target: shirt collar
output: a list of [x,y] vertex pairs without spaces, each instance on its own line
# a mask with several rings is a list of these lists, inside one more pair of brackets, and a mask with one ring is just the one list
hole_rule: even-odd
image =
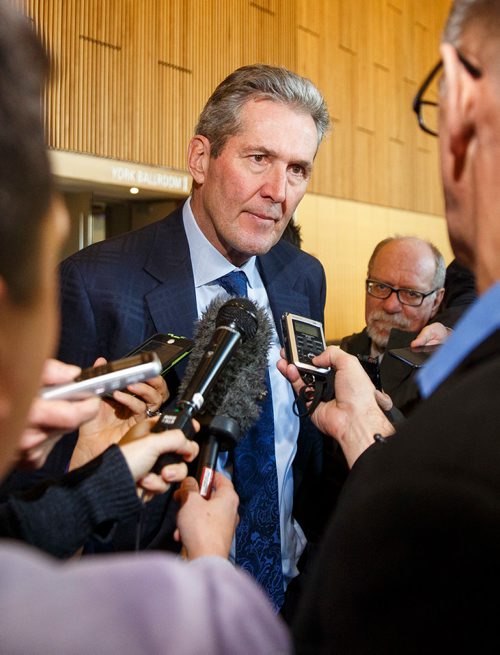
[[500,328],[500,282],[497,282],[477,300],[470,307],[457,324],[453,333],[417,374],[417,382],[421,395],[425,398],[432,394],[475,348],[484,341],[495,331]]
[[[191,198],[188,198],[183,207],[183,222],[190,251],[195,288],[213,283],[216,279],[232,271],[237,268],[222,255],[207,239],[199,227],[191,209]],[[258,272],[256,266],[256,257],[254,255],[238,269],[246,272],[249,288],[256,288],[258,281]]]

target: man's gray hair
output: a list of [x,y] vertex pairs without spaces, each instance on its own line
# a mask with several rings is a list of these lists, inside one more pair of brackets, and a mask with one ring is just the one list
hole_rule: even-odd
[[455,0],[450,10],[447,21],[444,28],[442,40],[456,46],[460,46],[460,40],[466,30],[470,27],[472,23],[481,22],[483,27],[491,34],[500,35],[500,4],[498,0]]
[[444,287],[446,272],[446,265],[443,255],[435,245],[429,241],[423,240],[418,237],[408,236],[396,236],[384,239],[376,245],[370,258],[368,265],[368,277],[371,277],[371,271],[377,255],[386,245],[394,241],[417,241],[426,244],[431,250],[435,263],[435,272],[432,283],[433,288],[437,289]]
[[211,143],[211,156],[215,158],[220,154],[228,138],[237,134],[241,128],[240,114],[245,103],[251,99],[268,100],[285,104],[297,111],[311,116],[315,123],[318,135],[318,146],[330,125],[330,121],[326,103],[320,92],[311,81],[292,72],[285,68],[261,64],[240,67],[221,82],[210,97],[201,113],[194,133],[204,135]]

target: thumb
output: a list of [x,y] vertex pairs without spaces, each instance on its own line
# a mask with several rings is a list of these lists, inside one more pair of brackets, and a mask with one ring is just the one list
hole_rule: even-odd
[[157,420],[154,416],[153,418],[143,420],[131,427],[124,435],[120,440],[120,445],[122,446],[127,444],[138,439],[140,439],[151,433],[152,427],[156,424]]
[[379,390],[375,390],[375,398],[379,407],[384,411],[388,411],[392,409],[393,405],[393,401],[389,395]]
[[198,483],[195,478],[191,477],[186,477],[182,482],[179,488],[174,495],[176,501],[182,505],[188,500],[189,494],[194,493],[199,493],[199,487]]

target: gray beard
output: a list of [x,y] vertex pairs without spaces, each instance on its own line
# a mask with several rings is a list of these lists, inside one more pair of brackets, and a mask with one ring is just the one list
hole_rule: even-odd
[[[387,346],[391,329],[394,328],[402,330],[409,330],[411,324],[411,320],[403,316],[395,314],[388,314],[383,310],[377,310],[370,315],[370,322],[367,326],[367,334],[379,350],[383,351]],[[380,321],[383,325],[384,330],[379,328]]]

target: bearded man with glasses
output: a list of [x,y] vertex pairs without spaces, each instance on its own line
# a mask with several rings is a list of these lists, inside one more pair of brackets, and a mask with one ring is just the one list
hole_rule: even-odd
[[[392,357],[385,355],[386,350],[408,346],[435,316],[443,298],[446,269],[444,259],[440,251],[432,244],[416,237],[392,237],[379,242],[370,257],[365,285],[365,314],[366,326],[362,331],[343,338],[341,342],[341,349],[361,357],[368,371],[378,374],[380,387],[390,396],[394,404],[405,416],[413,409],[419,398],[418,390],[413,380],[415,372],[411,367]],[[446,337],[446,327],[439,326]]]

